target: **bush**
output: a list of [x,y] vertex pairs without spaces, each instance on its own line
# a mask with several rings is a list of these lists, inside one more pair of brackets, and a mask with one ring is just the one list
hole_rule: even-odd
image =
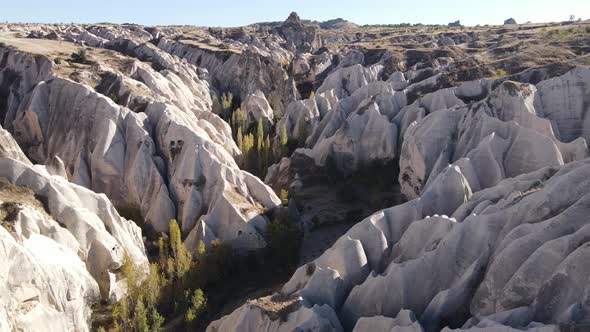
[[287,190],[285,189],[281,189],[280,194],[280,198],[281,202],[283,205],[287,205],[289,200],[288,194],[289,195]]
[[[189,301],[190,305],[189,309],[185,312],[185,321],[188,323],[192,323],[195,319],[198,313],[206,303],[206,299],[202,290],[197,288],[190,297]],[[190,294],[187,290],[187,295]]]
[[[115,327],[120,331],[158,331],[164,322],[164,319],[160,312],[172,313],[174,307],[183,313],[189,310],[195,315],[205,303],[204,293],[197,289],[199,292],[187,290],[191,287],[190,279],[192,270],[195,266],[189,253],[181,239],[180,228],[175,220],[171,220],[169,224],[169,239],[162,237],[158,240],[158,262],[149,265],[149,275],[139,267],[135,267],[129,257],[125,257],[124,262],[120,270],[127,283],[127,297],[113,306],[112,314],[115,321]],[[204,244],[199,244],[199,248],[203,247],[204,254]]]
[[88,59],[88,55],[86,49],[82,48],[76,52],[71,54],[71,60],[76,63],[85,64],[89,63]]
[[276,264],[288,267],[293,267],[297,265],[299,256],[299,251],[302,240],[302,233],[298,225],[291,221],[287,209],[283,208],[275,211],[273,220],[267,225],[267,231],[268,251],[272,262]]
[[507,74],[506,70],[499,68],[501,69],[496,69],[494,72],[494,73],[496,77],[502,77],[507,75]]
[[62,63],[62,59],[58,57],[59,58],[55,58],[54,60],[54,62],[56,65],[60,65]]

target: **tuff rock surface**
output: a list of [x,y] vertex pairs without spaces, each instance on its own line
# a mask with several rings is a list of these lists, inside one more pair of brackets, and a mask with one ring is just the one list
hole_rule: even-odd
[[0,329],[8,331],[38,331],[42,330],[89,331],[90,306],[101,300],[112,302],[121,298],[126,293],[126,284],[119,271],[125,256],[129,257],[136,266],[146,268],[148,263],[139,227],[132,222],[120,217],[115,208],[105,196],[69,182],[61,176],[49,174],[44,166],[33,166],[11,158],[0,158],[0,214],[2,225],[0,229],[0,253],[3,263],[0,272],[0,318]]

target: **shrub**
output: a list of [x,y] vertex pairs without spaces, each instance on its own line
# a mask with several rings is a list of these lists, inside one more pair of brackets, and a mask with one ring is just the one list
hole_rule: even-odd
[[281,154],[282,156],[286,156],[288,153],[288,149],[287,145],[288,141],[288,137],[286,127],[287,126],[283,124],[281,128],[280,138]]
[[74,62],[83,64],[87,64],[88,62],[88,55],[86,49],[82,48],[76,52],[71,54],[71,60]]
[[302,235],[300,228],[293,222],[289,218],[288,209],[282,208],[274,212],[275,215],[272,221],[267,225],[267,232],[268,250],[271,260],[278,264],[288,267],[294,266],[298,263],[299,251],[301,245]]
[[507,74],[506,70],[499,68],[494,71],[495,76],[498,77],[502,77],[507,75]]
[[58,57],[59,58],[55,58],[54,60],[54,62],[56,65],[60,65],[62,63],[62,59]]
[[280,198],[283,205],[289,204],[288,203],[288,191],[284,189],[281,189],[280,194]]
[[232,105],[233,101],[233,94],[230,92],[226,93],[223,93],[221,97],[221,103],[222,109],[224,113],[229,113],[231,110]]
[[[206,303],[206,297],[201,289],[195,289],[192,295],[189,300],[190,305],[188,309],[185,314],[185,321],[188,323],[192,323],[196,317],[198,313],[203,307]],[[190,294],[187,290],[187,295]]]

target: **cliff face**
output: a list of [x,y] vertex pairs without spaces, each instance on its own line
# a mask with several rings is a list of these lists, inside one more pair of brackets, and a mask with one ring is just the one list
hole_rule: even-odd
[[243,101],[249,95],[261,91],[266,97],[274,110],[281,113],[288,103],[297,98],[298,93],[293,78],[287,74],[287,67],[293,55],[279,46],[277,41],[268,38],[264,43],[258,40],[254,40],[241,51],[217,50],[196,47],[189,43],[177,42],[161,38],[157,46],[171,54],[184,58],[190,63],[197,65],[208,70],[211,83],[217,90],[231,92]]
[[[278,203],[278,197],[259,180],[238,168],[232,156],[239,156],[239,151],[233,142],[228,125],[211,112],[211,101],[206,83],[194,75],[188,76],[182,66],[176,69],[169,63],[159,62],[171,69],[156,71],[149,65],[126,57],[111,67],[104,65],[96,69],[91,66],[79,69],[68,77],[63,77],[70,64],[54,65],[45,57],[4,48],[1,54],[3,92],[8,95],[4,123],[28,156],[36,163],[46,163],[54,156],[60,157],[70,180],[98,192],[104,192],[117,206],[138,208],[148,223],[158,231],[166,231],[168,220],[175,218],[182,222],[182,230],[188,235],[193,229],[200,229],[200,238],[190,238],[195,242],[200,239],[208,243],[216,238],[239,243],[238,247],[256,248],[265,246],[262,236],[266,222],[261,212]],[[88,83],[95,84],[96,88],[72,81],[71,77],[84,77],[93,75],[99,78]],[[147,46],[138,46],[136,53],[145,54],[152,49]]]
[[0,229],[0,253],[3,263],[0,273],[3,277],[0,286],[3,295],[0,299],[0,329],[4,331],[74,330],[89,331],[90,306],[101,300],[111,302],[119,300],[126,293],[126,284],[119,270],[125,256],[129,257],[135,266],[146,269],[148,264],[140,229],[135,223],[121,218],[114,207],[106,197],[69,182],[61,176],[51,174],[49,167],[32,165],[3,156],[0,160],[0,215],[2,222]]
[[289,16],[283,23],[281,26],[274,28],[274,32],[282,36],[286,41],[288,43],[292,45],[298,50],[304,52],[312,52],[322,46],[321,41],[317,27],[306,25],[302,22],[297,13],[292,12]]
[[[587,269],[583,268],[587,247],[588,184],[586,179],[589,174],[586,119],[590,70],[585,67],[574,68],[562,75],[531,84],[504,80],[471,81],[449,88],[440,85],[440,75],[400,85],[412,73],[396,74],[387,82],[367,79],[368,67],[335,71],[340,79],[327,78],[319,93],[332,84],[332,93],[339,97],[321,121],[312,121],[313,132],[305,144],[310,148],[297,150],[292,160],[298,155],[306,155],[319,166],[331,157],[343,171],[353,172],[354,162],[399,158],[401,190],[411,201],[376,213],[357,224],[317,259],[300,267],[276,296],[290,298],[297,304],[284,313],[283,324],[272,321],[274,313],[263,311],[269,304],[251,302],[208,326],[211,331],[255,330],[254,326],[265,326],[268,331],[288,331],[292,325],[305,326],[298,318],[310,309],[317,329],[366,331],[384,328],[417,331],[438,331],[446,327],[469,331],[488,330],[508,330],[551,331],[583,325],[589,318],[586,311]],[[292,106],[282,121],[287,124],[305,108]],[[287,160],[272,168],[268,181],[279,181],[278,167],[289,167]],[[429,92],[408,104],[409,96],[426,87]],[[323,93],[304,103],[315,108]],[[379,150],[380,142],[392,142],[391,150]],[[392,138],[379,138],[391,131]],[[371,121],[373,112],[381,121]],[[335,314],[339,323],[332,322]]]

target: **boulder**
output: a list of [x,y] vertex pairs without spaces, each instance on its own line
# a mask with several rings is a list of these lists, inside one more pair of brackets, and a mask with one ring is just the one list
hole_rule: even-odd
[[510,18],[504,21],[504,25],[516,25],[517,23],[515,19],[514,18]]

